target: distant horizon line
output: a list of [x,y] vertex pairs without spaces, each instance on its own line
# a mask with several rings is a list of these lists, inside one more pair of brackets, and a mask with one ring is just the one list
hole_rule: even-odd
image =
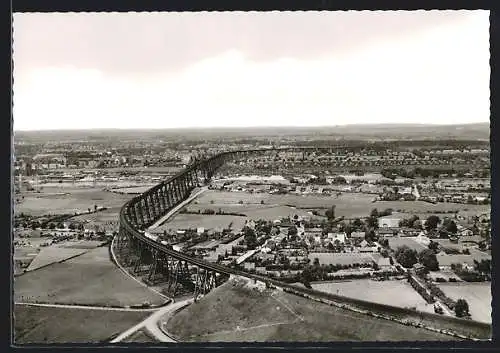
[[142,131],[147,130],[151,131],[158,130],[184,130],[209,129],[213,130],[218,129],[274,129],[278,128],[289,129],[309,129],[332,128],[360,126],[418,126],[422,127],[427,126],[457,126],[480,125],[490,124],[489,120],[488,122],[453,123],[452,124],[440,123],[361,123],[328,125],[295,126],[291,125],[285,126],[281,125],[271,126],[210,126],[188,127],[168,127],[146,128],[142,127],[132,128],[82,128],[65,128],[57,129],[59,128],[43,129],[14,129],[13,132],[40,132],[63,131],[100,131],[104,130],[131,131]]

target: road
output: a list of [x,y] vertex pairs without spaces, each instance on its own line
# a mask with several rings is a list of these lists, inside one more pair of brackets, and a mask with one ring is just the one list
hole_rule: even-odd
[[170,218],[183,207],[187,204],[189,203],[204,192],[208,190],[208,186],[202,186],[201,189],[191,195],[185,200],[183,201],[172,209],[165,215],[147,229],[149,231],[153,230],[158,227],[165,222]]
[[168,319],[179,309],[189,304],[194,300],[190,298],[179,302],[176,302],[159,309],[150,316],[143,321],[129,329],[124,332],[111,341],[111,343],[116,343],[120,342],[133,334],[141,329],[145,328],[153,335],[155,339],[161,342],[177,342],[168,336],[164,331],[159,328],[159,323],[163,326]]

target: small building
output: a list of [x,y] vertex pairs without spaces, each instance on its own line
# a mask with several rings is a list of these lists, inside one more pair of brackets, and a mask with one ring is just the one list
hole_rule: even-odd
[[419,275],[424,274],[426,271],[426,267],[419,263],[417,263],[413,265],[413,268],[416,274]]
[[345,243],[346,235],[346,233],[328,233],[327,238],[328,239],[332,242],[334,243],[338,240],[341,244]]
[[395,228],[399,227],[399,223],[401,220],[401,218],[399,218],[392,216],[388,216],[384,217],[380,217],[378,220],[379,229],[380,228]]
[[357,239],[364,239],[365,237],[365,232],[352,232],[350,236],[350,238]]
[[255,270],[256,267],[254,262],[244,262],[244,269],[247,270]]
[[378,248],[377,244],[364,240],[359,244],[358,251],[362,253],[365,253],[369,252],[374,253],[378,252]]
[[375,232],[381,237],[391,237],[398,233],[398,228],[380,228]]

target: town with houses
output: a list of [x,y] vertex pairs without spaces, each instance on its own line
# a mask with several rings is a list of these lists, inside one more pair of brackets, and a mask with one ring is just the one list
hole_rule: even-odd
[[[261,275],[300,287],[441,315],[491,323],[491,308],[488,303],[491,274],[491,193],[488,142],[411,141],[407,143],[373,142],[360,149],[356,144],[344,148],[276,151],[225,164],[210,181],[200,179],[195,192],[198,196],[184,206],[168,221],[151,231],[156,240],[193,257],[249,273]],[[14,273],[20,277],[58,261],[65,256],[78,256],[82,247],[91,248],[109,244],[118,233],[120,207],[130,198],[140,194],[198,160],[228,150],[290,146],[289,140],[278,137],[271,141],[243,141],[164,142],[153,137],[146,143],[92,139],[81,142],[39,142],[35,136],[17,139],[14,166]],[[403,285],[417,296],[394,303],[378,291],[396,291]],[[179,293],[189,294],[192,283],[179,283]],[[161,284],[142,278],[145,284],[160,288]]]

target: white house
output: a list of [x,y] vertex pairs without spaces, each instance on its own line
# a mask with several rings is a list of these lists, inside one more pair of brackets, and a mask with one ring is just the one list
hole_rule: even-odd
[[337,239],[341,244],[345,243],[346,235],[346,233],[329,233],[328,232],[327,239],[333,241],[331,242],[335,242]]
[[380,217],[378,220],[379,229],[380,228],[395,228],[399,227],[399,223],[401,220],[401,218],[399,218],[392,216],[388,216],[384,217]]

